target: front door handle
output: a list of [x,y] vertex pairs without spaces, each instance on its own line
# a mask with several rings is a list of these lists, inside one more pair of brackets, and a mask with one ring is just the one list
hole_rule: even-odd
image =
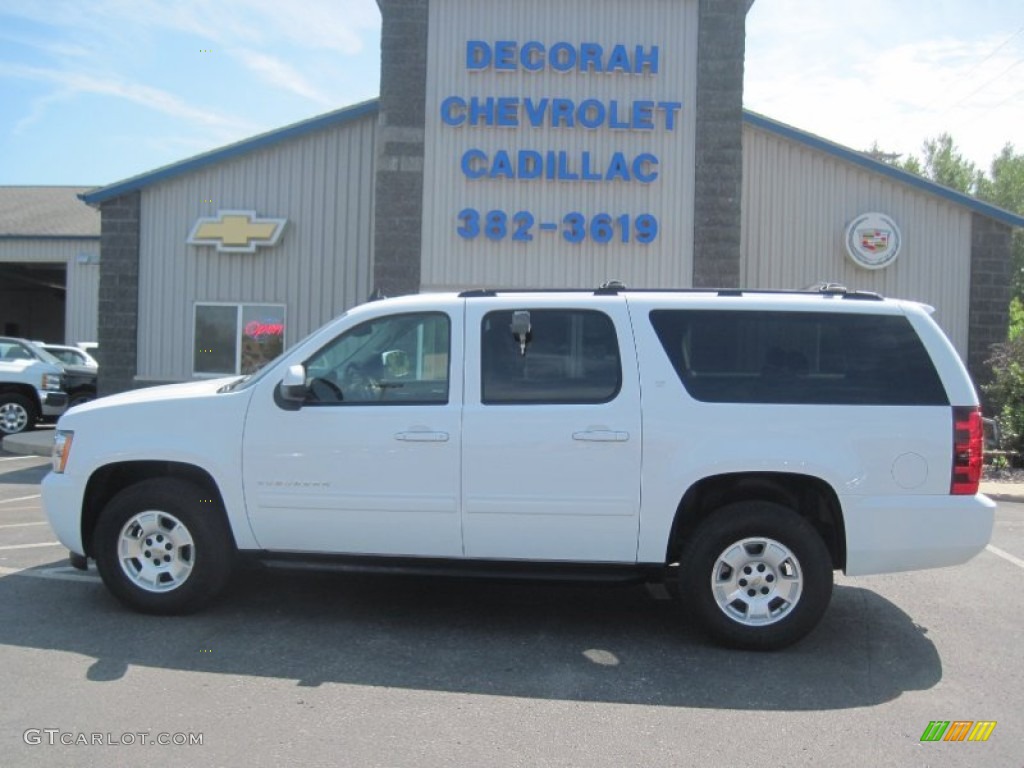
[[446,442],[450,439],[448,432],[424,430],[410,430],[394,434],[395,439],[402,441],[425,442]]
[[574,440],[583,441],[608,442],[624,442],[629,440],[629,432],[601,429],[589,430],[574,432],[572,436]]

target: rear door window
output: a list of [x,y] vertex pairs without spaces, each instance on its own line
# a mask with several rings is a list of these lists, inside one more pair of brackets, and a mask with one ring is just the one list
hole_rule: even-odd
[[883,405],[949,405],[945,390],[927,352],[907,318],[901,315],[846,314],[838,313],[697,310],[653,310],[649,318],[684,387],[695,399],[706,402]]
[[621,388],[622,374],[617,337],[612,319],[601,311],[571,309],[530,309],[531,332],[525,351],[511,333],[513,310],[489,312],[483,317],[481,339],[481,396],[483,404],[586,404],[610,402]]

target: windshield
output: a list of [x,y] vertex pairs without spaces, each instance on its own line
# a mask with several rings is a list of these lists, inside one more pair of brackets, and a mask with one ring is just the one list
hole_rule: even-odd
[[38,357],[44,361],[59,366],[63,366],[67,364],[66,362],[61,360],[48,351],[36,345],[31,345],[33,350],[36,352]]
[[13,339],[1,339],[0,344],[0,358],[8,360],[29,360],[36,359],[62,368],[65,364],[43,349],[29,342]]

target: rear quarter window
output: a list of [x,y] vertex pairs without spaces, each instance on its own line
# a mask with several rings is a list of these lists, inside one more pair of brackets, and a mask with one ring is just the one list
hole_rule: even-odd
[[703,402],[862,405],[949,405],[947,394],[928,354],[906,316],[804,312],[696,310],[653,310],[649,320],[688,394]]

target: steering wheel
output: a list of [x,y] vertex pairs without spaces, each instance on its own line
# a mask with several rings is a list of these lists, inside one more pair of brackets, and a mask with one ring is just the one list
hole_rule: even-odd
[[315,402],[339,402],[344,400],[342,390],[332,381],[323,377],[315,377],[310,380],[307,390]]
[[345,368],[341,379],[343,390],[348,393],[350,400],[373,400],[378,398],[380,390],[378,382],[369,374],[364,366],[358,363],[350,363]]

